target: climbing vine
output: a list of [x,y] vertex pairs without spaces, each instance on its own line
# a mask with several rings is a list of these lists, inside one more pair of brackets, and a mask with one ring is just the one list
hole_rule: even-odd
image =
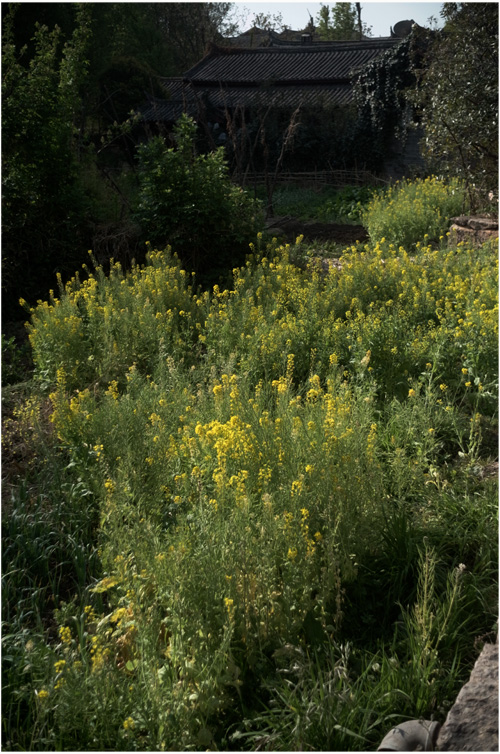
[[356,73],[353,83],[354,100],[358,110],[359,128],[364,131],[368,130],[374,139],[383,145],[394,133],[404,139],[409,128],[413,123],[413,112],[408,95],[409,91],[414,91],[418,84],[418,73],[422,58],[429,43],[428,31],[421,29],[416,29],[398,44],[383,53]]
[[411,39],[409,35],[397,45],[388,50],[366,65],[356,76],[354,84],[354,97],[358,110],[360,120],[365,125],[369,125],[377,132],[387,135],[396,126],[404,125],[407,107],[403,93],[405,89],[415,84],[415,77],[411,68],[410,51]]

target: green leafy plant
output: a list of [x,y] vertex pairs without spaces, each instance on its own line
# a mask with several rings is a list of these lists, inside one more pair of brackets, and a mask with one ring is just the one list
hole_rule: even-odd
[[356,224],[362,221],[364,211],[366,206],[378,190],[369,186],[357,187],[352,186],[337,190],[332,197],[328,199],[319,207],[318,218],[326,222],[343,222]]
[[384,192],[375,196],[365,209],[362,215],[363,222],[373,242],[384,238],[390,243],[410,249],[423,240],[429,240],[436,243],[448,232],[450,217],[460,214],[464,210],[465,190],[461,181],[457,179],[445,181],[432,176],[424,179],[404,180],[396,183]]
[[241,189],[230,183],[222,148],[208,155],[195,155],[194,148],[196,128],[193,120],[184,114],[173,129],[177,148],[168,148],[164,139],[157,136],[138,148],[140,190],[135,216],[148,240],[153,244],[163,246],[169,243],[186,265],[197,272],[214,274],[242,262],[249,243],[260,228],[261,218],[259,204]]
[[[290,186],[280,186],[273,192],[273,207],[276,215],[291,215],[303,220],[318,220],[322,222],[355,224],[361,222],[363,210],[378,189],[367,186],[349,186],[339,189],[328,186],[317,187],[313,188]],[[264,198],[265,192],[263,188],[258,188],[257,196]]]
[[19,343],[14,335],[7,337],[2,334],[1,338],[2,356],[2,386],[10,385],[17,382],[21,382],[29,373],[32,368],[31,355],[29,345],[26,341]]

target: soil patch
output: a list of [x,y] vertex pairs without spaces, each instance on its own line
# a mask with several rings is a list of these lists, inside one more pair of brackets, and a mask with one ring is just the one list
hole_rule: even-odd
[[279,238],[284,236],[288,242],[295,242],[296,236],[303,235],[305,241],[332,241],[336,243],[348,245],[358,242],[364,242],[368,240],[368,235],[366,229],[360,225],[324,223],[313,221],[304,221],[288,216],[269,218],[266,222],[266,228],[269,233]]

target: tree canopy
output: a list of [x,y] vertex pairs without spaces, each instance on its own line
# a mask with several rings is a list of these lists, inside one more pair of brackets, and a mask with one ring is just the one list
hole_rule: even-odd
[[283,22],[282,14],[280,13],[274,14],[261,12],[253,16],[252,26],[265,30],[271,30],[277,32],[281,32],[287,27]]
[[31,58],[26,66],[23,59],[14,43],[14,14],[5,16],[3,27],[2,72],[2,217],[3,232],[2,257],[2,291],[8,295],[20,280],[24,280],[26,295],[33,292],[28,283],[35,281],[47,283],[47,279],[57,266],[75,264],[74,248],[82,239],[87,217],[87,206],[79,178],[78,159],[82,144],[81,133],[77,126],[80,119],[80,105],[87,74],[87,54],[90,30],[88,5],[82,4],[77,13],[77,24],[69,40],[62,46],[60,27],[55,26],[53,30],[38,24],[33,35]]
[[426,157],[435,169],[447,174],[460,175],[468,184],[472,204],[484,201],[484,196],[492,191],[496,192],[498,184],[498,3],[444,3],[442,15],[446,23],[442,30],[433,34],[432,42],[422,66],[417,70],[418,86],[414,99],[419,119],[425,131],[423,146]]
[[[342,40],[356,40],[360,39],[360,31],[359,26],[360,14],[359,4],[343,2],[337,2],[331,7],[321,4],[321,8],[317,17],[317,30],[322,39],[331,41]],[[369,37],[371,29],[363,23],[361,23],[361,34]]]
[[357,128],[361,137],[367,140],[375,151],[382,155],[394,133],[404,136],[410,127],[417,127],[423,134],[421,146],[428,170],[441,175],[459,177],[466,181],[469,191],[469,201],[473,209],[486,204],[488,194],[497,192],[498,176],[498,5],[493,3],[445,3],[442,10],[445,26],[440,32],[419,27],[394,47],[377,57],[356,74],[354,90],[358,113]]
[[71,274],[85,258],[97,224],[113,201],[110,194],[109,165],[119,170],[125,161],[134,171],[133,144],[122,126],[148,94],[161,95],[157,77],[180,75],[202,57],[209,43],[235,32],[231,3],[6,3],[2,4],[2,202],[3,215],[2,276],[3,310],[15,311],[20,291],[32,301],[55,285],[55,273]]

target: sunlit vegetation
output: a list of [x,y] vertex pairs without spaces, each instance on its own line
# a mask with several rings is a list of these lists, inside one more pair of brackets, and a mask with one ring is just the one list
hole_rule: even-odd
[[496,621],[497,489],[491,463],[496,453],[497,403],[497,268],[495,244],[480,247],[429,245],[424,237],[410,250],[383,239],[345,249],[339,267],[299,269],[290,262],[293,247],[265,241],[259,234],[228,287],[201,291],[170,250],[148,250],[147,263],[129,270],[88,268],[30,311],[29,335],[36,369],[28,398],[15,408],[3,444],[12,454],[27,446],[24,483],[13,491],[4,525],[4,685],[4,743],[14,748],[153,750],[157,749],[372,750],[395,721],[421,717],[442,720]]

